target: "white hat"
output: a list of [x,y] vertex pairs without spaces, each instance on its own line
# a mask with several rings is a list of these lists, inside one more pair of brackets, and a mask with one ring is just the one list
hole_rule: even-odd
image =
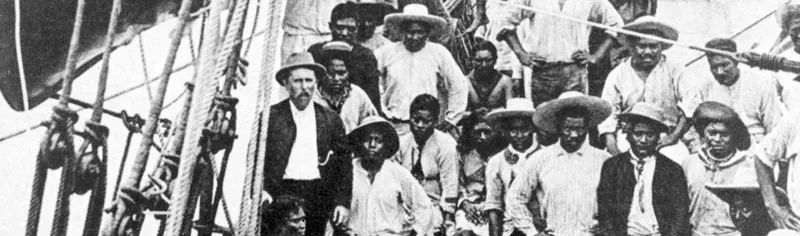
[[486,120],[492,122],[497,122],[503,119],[511,117],[519,117],[532,118],[535,112],[534,108],[533,103],[530,99],[520,98],[513,98],[508,100],[505,108],[494,110],[487,114],[485,117]]
[[400,29],[400,25],[404,22],[411,21],[423,22],[429,24],[431,27],[431,32],[441,31],[445,28],[447,24],[445,20],[438,16],[428,14],[428,8],[421,4],[410,4],[405,6],[402,13],[392,13],[386,16],[384,20],[386,26],[398,29]]

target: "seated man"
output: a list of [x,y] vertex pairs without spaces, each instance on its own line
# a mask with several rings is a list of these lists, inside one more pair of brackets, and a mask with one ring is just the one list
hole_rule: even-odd
[[266,201],[262,203],[262,217],[261,234],[265,236],[304,236],[306,229],[306,219],[304,203],[303,199],[289,195],[282,195],[275,198],[275,200],[271,203]]
[[469,111],[483,110],[488,111],[499,108],[504,106],[507,100],[511,99],[514,95],[512,82],[510,77],[502,73],[494,68],[497,60],[497,49],[490,41],[481,41],[474,45],[472,59],[474,68],[467,76],[471,86],[469,88],[469,99],[467,109]]
[[326,67],[327,75],[320,79],[318,92],[314,98],[316,102],[333,110],[338,113],[344,124],[346,132],[349,132],[357,126],[364,118],[378,114],[376,109],[371,102],[367,94],[357,85],[350,83],[350,79],[349,66],[352,59],[352,46],[344,42],[339,42],[336,41],[325,44],[321,55],[318,62]]

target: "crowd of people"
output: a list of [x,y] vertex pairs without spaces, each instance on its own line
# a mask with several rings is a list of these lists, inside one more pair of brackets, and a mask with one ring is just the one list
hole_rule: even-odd
[[[672,44],[610,31],[597,30],[583,24],[495,2],[477,1],[482,16],[472,49],[468,72],[445,44],[456,35],[442,0],[401,0],[364,3],[314,0],[288,1],[284,26],[283,65],[274,78],[285,90],[285,99],[270,108],[264,182],[267,197],[262,206],[262,235],[437,235],[442,236],[577,235],[800,235],[800,170],[796,159],[800,149],[800,100],[791,98],[800,92],[795,74],[767,72],[740,66],[740,61],[752,60],[754,54],[738,51],[734,40],[712,38],[704,47],[737,54],[736,58],[714,53],[706,53],[709,76],[689,75],[683,66],[663,55]],[[508,0],[513,3],[673,41],[678,39],[680,31],[655,17],[656,0]],[[788,58],[800,58],[800,4],[792,3],[775,10],[782,28],[789,34],[796,48]]]

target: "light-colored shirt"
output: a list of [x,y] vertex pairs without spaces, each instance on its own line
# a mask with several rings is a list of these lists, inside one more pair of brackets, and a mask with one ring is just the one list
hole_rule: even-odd
[[[571,62],[573,54],[577,51],[582,50],[588,52],[589,35],[592,27],[571,21],[542,14],[535,14],[531,11],[513,7],[507,7],[498,17],[503,28],[513,30],[526,18],[530,18],[531,22],[529,32],[520,41],[524,49],[545,58],[549,62]],[[594,22],[613,27],[620,27],[624,25],[622,18],[613,6],[607,0],[567,0],[560,7],[560,0],[509,0],[508,3],[530,6],[538,9],[552,12],[583,20]],[[617,34],[609,31],[611,37]]]
[[641,236],[658,234],[658,223],[653,205],[652,196],[653,191],[652,187],[653,178],[656,166],[656,161],[654,156],[645,157],[641,159],[641,164],[638,156],[630,150],[631,160],[630,160],[634,167],[633,173],[637,182],[634,189],[630,211],[628,217],[628,235],[635,236]]
[[357,235],[409,235],[412,229],[420,235],[427,235],[433,228],[433,217],[435,209],[428,198],[425,192],[410,173],[405,168],[391,161],[385,161],[380,170],[374,175],[374,181],[370,181],[368,173],[361,165],[361,158],[353,160],[353,191],[350,212],[349,228]]
[[372,37],[368,39],[361,42],[361,45],[373,51],[374,51],[383,46],[391,43],[391,41],[385,37],[377,33],[375,33]]
[[762,139],[764,135],[772,131],[782,116],[781,106],[774,83],[769,82],[770,79],[768,75],[760,74],[754,71],[743,68],[740,71],[740,77],[737,82],[730,86],[726,86],[714,81],[710,82],[701,92],[704,101],[715,101],[726,105],[734,109],[747,127],[753,143],[757,143]]
[[[378,114],[376,109],[365,92],[358,85],[350,84],[351,90],[349,96],[342,105],[339,116],[343,122],[347,134],[357,127],[364,118]],[[315,101],[323,106],[330,108],[329,104],[325,101],[319,93],[319,88],[314,98]]]
[[312,180],[321,178],[318,168],[318,160],[316,128],[316,115],[313,102],[308,105],[305,110],[300,110],[290,101],[290,106],[292,117],[295,123],[296,129],[296,138],[291,150],[283,179],[304,180]]
[[396,43],[388,44],[378,49],[375,53],[378,63],[378,69],[383,76],[380,83],[382,108],[385,115],[391,119],[409,120],[409,107],[413,99],[422,94],[429,94],[438,98],[443,105],[443,120],[456,125],[466,109],[468,97],[468,82],[448,50],[440,44],[427,42],[425,47],[417,52],[411,52],[405,49],[401,41]]
[[458,197],[458,161],[459,155],[456,149],[456,141],[449,135],[437,130],[435,130],[425,143],[424,147],[420,150],[411,132],[399,138],[400,147],[393,159],[408,170],[412,169],[415,163],[419,162],[422,168],[423,176],[421,184],[435,206],[440,206],[444,212],[455,214],[455,207]]
[[704,187],[710,184],[724,185],[743,184],[743,182],[757,183],[753,156],[743,151],[736,151],[729,159],[721,161],[715,161],[709,157],[704,150],[692,155],[683,162],[682,166],[687,178],[688,188],[691,201],[690,206],[690,222],[693,227],[693,234],[697,236],[709,236],[713,235],[736,236],[741,234],[731,219],[728,203],[724,201],[715,194]]
[[512,219],[516,228],[530,235],[537,230],[532,225],[532,214],[525,205],[536,196],[541,206],[541,214],[546,220],[548,230],[553,230],[554,234],[575,236],[582,235],[592,235],[589,230],[596,224],[593,218],[597,211],[597,203],[596,194],[603,162],[611,156],[607,153],[590,146],[587,141],[578,150],[572,153],[566,152],[559,143],[547,147],[533,154],[524,164],[524,170],[511,186],[506,197],[506,216]]
[[[779,94],[782,102],[789,113],[800,112],[800,83],[793,80],[798,76],[796,73],[788,72],[777,72],[775,76],[775,80],[771,82],[776,83]],[[792,50],[788,50],[783,53],[780,56],[793,61],[800,61],[800,55]]]
[[800,119],[800,113],[795,112],[789,115],[784,116],[773,132],[769,133],[757,146],[753,151],[761,161],[769,166],[774,166],[776,161],[784,161],[789,163],[787,185],[787,193],[793,212],[800,212],[800,181],[800,167],[798,167],[797,157],[800,152],[800,127],[797,123]]
[[[513,182],[519,177],[524,170],[524,162],[531,157],[534,153],[540,149],[539,143],[534,143],[529,149],[523,152],[519,152],[510,146],[503,151],[494,155],[488,162],[486,171],[487,181],[487,199],[484,210],[488,210],[492,209],[496,210],[505,211],[505,195]],[[507,216],[505,221],[510,222],[510,220]]]
[[289,1],[286,1],[285,13],[283,21],[283,30],[290,35],[321,35],[330,34],[329,22],[333,8],[340,3],[345,2],[340,0],[326,0],[322,1],[318,0],[293,0]]
[[632,67],[630,57],[611,71],[606,80],[601,98],[612,105],[612,115],[598,126],[599,134],[614,133],[618,124],[617,115],[627,110],[634,104],[640,102],[654,103],[666,111],[666,123],[670,126],[676,126],[680,116],[691,117],[695,109],[703,101],[699,90],[708,80],[697,81],[693,77],[685,75],[683,66],[662,57],[662,59],[651,72],[646,79],[642,79]]

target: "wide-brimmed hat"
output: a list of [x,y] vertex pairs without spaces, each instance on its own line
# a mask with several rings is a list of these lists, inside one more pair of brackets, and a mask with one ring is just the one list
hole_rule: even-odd
[[291,54],[287,59],[286,63],[276,74],[275,78],[279,84],[283,86],[283,79],[288,76],[292,70],[299,68],[307,68],[313,70],[317,76],[318,79],[325,75],[326,69],[321,65],[315,62],[312,55],[307,52],[299,52]]
[[[655,31],[660,32],[661,36],[666,39],[674,41],[677,41],[679,37],[679,33],[676,28],[665,23],[652,16],[643,16],[624,26],[623,29],[624,29],[640,33],[643,33],[649,31]],[[632,46],[632,38],[637,38],[634,36],[630,36],[622,33],[618,34],[618,39],[622,44]],[[663,44],[663,49],[665,50],[673,46],[671,44],[667,44]]]
[[402,13],[392,13],[388,15],[383,19],[387,27],[398,29],[398,33],[402,23],[408,21],[423,22],[428,24],[431,28],[431,32],[438,32],[444,30],[447,24],[447,22],[441,17],[429,14],[427,7],[421,4],[407,4],[404,8]]
[[720,122],[726,124],[733,132],[731,137],[735,139],[733,144],[740,150],[747,150],[751,144],[750,135],[746,125],[743,122],[735,111],[731,108],[718,102],[708,101],[700,104],[696,109],[693,116],[694,129],[702,136],[703,130],[708,123],[715,122]]
[[777,7],[775,12],[775,16],[778,24],[784,31],[788,31],[789,23],[792,17],[789,16],[795,15],[800,13],[800,1],[796,0],[785,0],[780,3]]
[[379,116],[371,116],[363,119],[359,125],[347,135],[347,137],[350,143],[351,147],[358,149],[362,142],[365,134],[363,133],[371,130],[376,130],[384,134],[385,147],[387,150],[388,157],[392,156],[399,150],[399,137],[393,125],[383,118]]
[[533,117],[534,124],[542,130],[552,133],[557,133],[557,116],[560,111],[578,107],[587,111],[586,119],[589,119],[590,128],[596,126],[605,120],[611,114],[612,110],[611,104],[597,97],[589,96],[583,94],[579,92],[569,91],[561,94],[558,99],[549,101],[539,106]]
[[493,123],[503,122],[505,119],[515,117],[521,117],[526,119],[530,119],[535,113],[535,109],[533,103],[530,99],[520,98],[512,98],[507,101],[505,108],[494,110],[487,114],[485,117],[486,120]]
[[384,22],[384,18],[389,14],[397,12],[397,9],[389,3],[381,2],[362,2],[357,4],[357,8],[362,20],[365,21],[372,22],[376,25],[382,25]]
[[651,124],[656,125],[660,132],[665,132],[669,130],[668,125],[664,121],[666,120],[665,113],[664,109],[656,105],[651,103],[640,102],[636,103],[624,113],[618,115],[618,119],[629,123],[636,121],[645,121]]

